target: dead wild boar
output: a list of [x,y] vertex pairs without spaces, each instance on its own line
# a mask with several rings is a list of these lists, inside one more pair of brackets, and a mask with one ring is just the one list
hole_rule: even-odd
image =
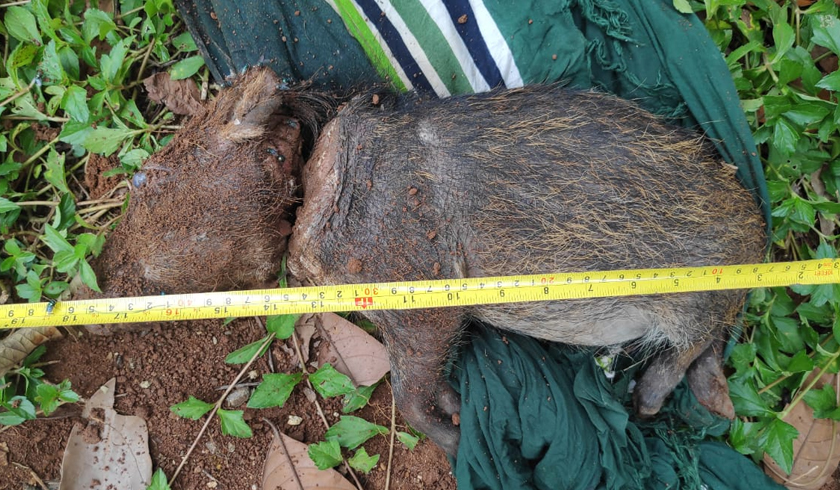
[[[95,266],[105,295],[179,293],[269,286],[288,246],[290,272],[304,282],[318,285],[578,271],[752,263],[762,260],[765,241],[763,222],[757,206],[709,144],[695,133],[669,125],[630,102],[609,95],[540,85],[440,100],[421,100],[415,97],[360,97],[347,104],[324,126],[306,165],[302,165],[301,118],[311,116],[306,94],[278,89],[278,80],[269,70],[250,70],[209,105],[204,116],[194,117],[168,146],[148,160],[133,189],[129,209]],[[418,310],[365,312],[379,328],[390,355],[394,395],[407,421],[453,455],[457,450],[459,398],[442,377],[453,344],[470,318],[541,339],[585,346],[649,344],[660,348],[635,389],[636,411],[653,415],[685,374],[701,402],[723,415],[733,415],[717,347],[743,306],[744,290]]]

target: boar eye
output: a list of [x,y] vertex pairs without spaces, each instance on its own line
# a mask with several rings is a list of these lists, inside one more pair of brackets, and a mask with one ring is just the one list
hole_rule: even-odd
[[145,172],[136,172],[132,178],[132,183],[135,188],[138,188],[145,184],[147,180],[147,176],[146,176]]

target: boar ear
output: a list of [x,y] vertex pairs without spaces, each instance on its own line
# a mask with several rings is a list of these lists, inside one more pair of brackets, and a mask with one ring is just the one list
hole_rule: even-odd
[[277,78],[270,69],[263,68],[247,73],[230,96],[235,97],[223,131],[225,138],[237,142],[261,137],[270,121],[282,104],[282,98],[279,93]]

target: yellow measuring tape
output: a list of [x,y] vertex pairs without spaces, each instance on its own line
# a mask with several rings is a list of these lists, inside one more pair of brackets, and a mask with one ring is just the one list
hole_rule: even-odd
[[394,282],[206,293],[114,298],[46,303],[0,305],[0,328],[11,328],[170,321],[286,314],[450,307],[476,305],[690,292],[801,285],[840,283],[840,259],[821,259],[807,261],[742,265],[602,271],[399,282]]

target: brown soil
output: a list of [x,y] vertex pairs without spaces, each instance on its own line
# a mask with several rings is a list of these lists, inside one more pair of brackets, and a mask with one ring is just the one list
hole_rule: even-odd
[[[74,390],[86,398],[113,376],[117,379],[115,408],[119,413],[142,416],[148,423],[152,462],[171,476],[195,438],[204,420],[192,421],[174,416],[168,407],[185,400],[191,395],[212,403],[222,394],[217,388],[232,381],[241,368],[224,364],[224,357],[234,350],[262,337],[264,330],[252,319],[241,319],[223,327],[221,320],[195,321],[154,327],[146,332],[128,332],[102,337],[86,334],[76,338],[71,336],[49,345],[45,360],[57,362],[46,368],[48,380],[70,379]],[[321,442],[326,430],[314,404],[308,401],[300,384],[283,408],[257,410],[240,407],[255,435],[248,440],[221,435],[219,423],[212,423],[174,484],[173,489],[208,488],[208,483],[216,480],[216,489],[260,489],[263,463],[273,435],[271,429],[261,418],[269,419],[279,430],[304,443]],[[7,464],[0,457],[0,489],[20,490],[33,480],[29,469],[45,482],[58,481],[63,450],[73,424],[82,421],[75,415],[68,418],[28,422],[0,433],[0,455],[5,443],[8,447]],[[425,439],[412,452],[396,441],[390,472],[390,488],[452,489],[456,486],[444,453],[436,446]],[[384,489],[388,463],[389,437],[378,436],[364,445],[368,453],[381,455],[379,465],[368,475],[357,474],[365,489]],[[355,414],[388,428],[391,424],[391,391],[386,382],[375,391],[370,405]],[[293,347],[278,341],[273,344],[271,354],[276,372],[293,372],[298,369]],[[337,421],[340,413],[340,401],[318,399],[330,423]],[[271,370],[265,356],[251,367],[258,379]],[[289,414],[304,418],[299,426],[287,426]],[[406,430],[403,422],[397,413],[397,430]]]

